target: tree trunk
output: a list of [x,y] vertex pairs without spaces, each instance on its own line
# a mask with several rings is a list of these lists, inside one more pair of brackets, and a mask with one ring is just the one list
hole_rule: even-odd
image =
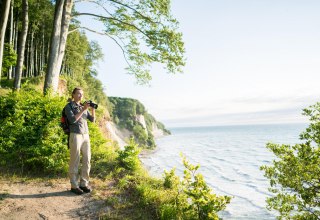
[[30,71],[29,76],[32,77],[34,77],[34,31],[33,29],[31,33],[30,48],[30,55],[29,53],[30,59],[29,63],[30,69],[29,67]]
[[16,72],[15,77],[14,88],[15,90],[19,90],[21,86],[21,80],[23,65],[24,59],[25,47],[28,30],[28,0],[23,0],[23,14],[22,31],[19,37],[19,42],[18,55]]
[[[10,10],[10,28],[9,41],[10,45],[13,45],[13,33],[14,31],[13,22],[14,24],[13,19],[13,7],[14,1],[12,0]],[[10,66],[8,72],[7,79],[11,79],[12,77],[12,68],[13,70],[12,66]]]
[[[16,21],[14,23],[14,32],[13,43],[14,49],[17,53],[18,48],[17,50],[18,34],[18,16],[16,16]],[[16,70],[16,66],[14,66],[13,69],[12,73],[12,77],[15,77]]]
[[40,49],[39,62],[39,75],[42,76],[43,70],[44,72],[43,68],[45,60],[45,47],[46,45],[44,35],[44,25],[43,27],[42,32],[41,45]]
[[61,69],[62,62],[64,55],[67,38],[69,25],[71,17],[71,12],[73,4],[73,0],[57,0],[56,4],[53,31],[51,37],[50,52],[49,54],[48,67],[45,79],[44,90],[45,94],[50,87],[55,93],[57,91],[58,87],[59,76]]
[[66,0],[62,18],[61,37],[58,60],[58,66],[60,67],[58,72],[60,75],[61,69],[61,68],[65,52],[66,45],[67,41],[68,31],[71,18],[71,12],[73,4],[73,0]]
[[3,54],[5,35],[5,33],[7,25],[8,18],[10,6],[11,0],[1,0],[0,3],[0,81],[1,83],[2,68]]
[[30,55],[29,57],[30,49],[30,33],[27,34],[26,43],[25,56],[24,60],[25,66],[25,71],[22,71],[22,77],[24,77],[28,78],[29,76],[30,70],[29,59]]
[[38,41],[40,40],[37,40],[35,41],[39,43],[36,43],[35,49],[35,53],[34,66],[34,70],[35,76],[38,76],[39,74],[39,63],[38,52],[41,46],[40,42]]

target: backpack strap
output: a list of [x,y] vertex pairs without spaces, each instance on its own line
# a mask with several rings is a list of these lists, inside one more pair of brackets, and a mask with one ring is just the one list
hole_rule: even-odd
[[[69,141],[70,137],[70,133],[68,133],[67,142],[68,149],[70,149]],[[67,123],[69,124],[68,119],[65,112],[65,108],[64,107],[64,112]],[[70,107],[73,112],[73,108],[71,102],[68,103],[68,104]]]

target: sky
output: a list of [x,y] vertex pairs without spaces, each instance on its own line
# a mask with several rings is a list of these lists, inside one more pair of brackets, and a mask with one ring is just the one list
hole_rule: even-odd
[[[87,32],[88,39],[98,41],[104,53],[104,60],[98,63],[98,77],[104,85],[107,96],[117,96],[138,99],[154,117],[168,127],[255,124],[306,123],[308,119],[301,114],[303,109],[320,101],[320,1],[314,0],[172,0],[172,14],[179,22],[186,50],[186,65],[183,69],[183,74],[168,75],[161,65],[154,65],[151,71],[153,78],[149,86],[138,86],[133,76],[126,74],[125,68],[126,64],[120,48],[111,40],[104,36]],[[102,26],[86,17],[79,18],[84,26],[101,30]],[[81,12],[88,12],[89,8],[83,3],[76,3],[77,10]]]

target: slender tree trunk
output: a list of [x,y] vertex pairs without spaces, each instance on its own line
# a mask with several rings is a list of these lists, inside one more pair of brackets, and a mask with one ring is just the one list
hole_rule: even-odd
[[33,77],[34,77],[34,31],[31,32],[30,47],[30,55],[29,53],[30,59],[29,63],[30,67],[30,75],[28,76]]
[[[35,60],[34,65],[34,75],[37,76],[39,75],[39,63],[38,52],[40,48],[40,46],[41,46],[39,42],[38,44],[36,43],[35,50],[35,55],[34,62]],[[36,40],[36,42],[38,42],[40,41]]]
[[41,45],[39,59],[40,59],[39,62],[39,75],[42,76],[42,72],[45,70],[43,70],[45,59],[45,47],[46,43],[45,45],[44,30],[44,25],[43,27],[42,32]]
[[[14,23],[14,36],[13,38],[14,50],[17,52],[18,32],[18,16],[16,16],[16,21]],[[13,69],[12,73],[12,77],[15,77],[16,70],[16,66],[14,66]]]
[[58,88],[59,74],[60,74],[62,62],[64,55],[68,32],[69,25],[71,17],[71,12],[73,4],[73,0],[57,0],[56,5],[53,31],[51,37],[50,52],[49,54],[48,67],[46,75],[44,89],[44,94],[50,88],[52,88],[53,92],[56,92]]
[[[14,21],[13,23],[13,7],[14,1],[12,0],[10,8],[10,28],[9,41],[10,45],[13,45],[13,34],[14,30],[13,25]],[[13,67],[11,66],[10,65],[8,72],[7,79],[11,79],[12,77],[12,71]]]
[[25,57],[24,61],[25,65],[25,71],[22,71],[22,76],[27,78],[28,76],[29,78],[30,70],[29,59],[30,55],[29,57],[30,51],[30,33],[27,34],[26,42],[26,46]]
[[19,37],[19,38],[18,59],[16,72],[15,77],[14,88],[15,90],[19,90],[21,86],[21,81],[23,65],[24,59],[25,47],[28,30],[28,0],[23,0],[23,14],[22,31]]
[[70,21],[71,19],[71,12],[73,4],[73,0],[66,0],[62,18],[61,37],[59,51],[58,62],[58,66],[60,66],[60,68],[59,72],[60,74],[62,64],[64,57],[67,40],[68,33]]
[[[1,0],[0,3],[0,83],[1,81],[2,69],[3,53],[5,37],[5,33],[7,25],[8,18],[10,6],[11,0]],[[0,86],[1,88],[1,84]]]

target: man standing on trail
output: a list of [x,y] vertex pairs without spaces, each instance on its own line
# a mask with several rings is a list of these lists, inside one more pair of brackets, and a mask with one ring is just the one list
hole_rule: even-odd
[[[80,88],[75,88],[72,93],[72,101],[65,106],[65,112],[69,125],[70,133],[69,140],[70,154],[69,171],[69,175],[71,186],[71,191],[76,194],[80,195],[84,193],[88,193],[91,192],[91,189],[88,184],[89,184],[90,163],[91,155],[89,132],[87,123],[87,119],[94,123],[95,117],[95,109],[91,107],[89,103],[81,104],[83,97],[83,90]],[[80,179],[80,186],[78,183],[78,170],[80,162],[80,153],[82,153],[82,163]],[[91,114],[89,113],[88,108],[91,108]]]

